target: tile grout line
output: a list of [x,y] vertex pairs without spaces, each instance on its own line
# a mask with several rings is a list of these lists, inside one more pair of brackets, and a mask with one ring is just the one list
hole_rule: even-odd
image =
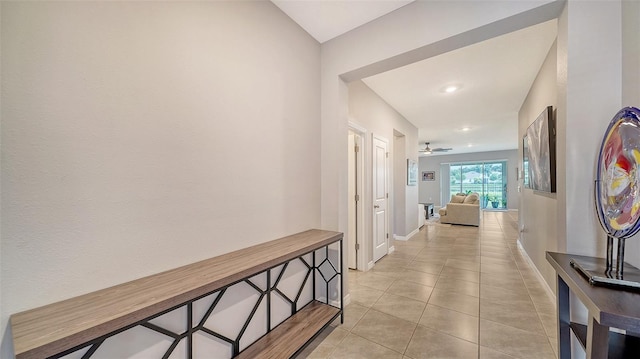
[[[364,309],[363,313],[350,329],[345,332],[352,334],[357,337],[380,346],[386,348],[407,358],[411,358],[406,354],[412,341],[416,335],[420,320],[425,314],[429,305],[431,305],[467,315],[467,313],[461,312],[448,308],[439,306],[435,304],[430,304],[430,301],[433,297],[435,289],[439,289],[445,292],[469,295],[468,290],[464,291],[457,287],[452,290],[448,289],[436,288],[439,284],[450,281],[457,282],[462,282],[463,280],[453,277],[447,277],[442,274],[447,265],[442,265],[438,274],[428,273],[430,272],[417,271],[423,274],[436,277],[429,280],[429,284],[434,278],[433,285],[424,285],[424,282],[420,282],[406,281],[415,285],[431,287],[432,289],[421,312],[420,317],[417,323],[412,323],[414,326],[406,346],[402,352],[396,350],[388,347],[375,341],[368,339],[352,332],[362,321],[365,316],[373,311],[392,316],[399,319],[406,320],[397,316],[376,310],[374,306],[379,303],[383,295],[387,293],[393,294],[389,289],[396,283],[403,280],[402,273],[396,273],[396,276],[386,276],[380,273],[379,275],[390,280],[391,284],[381,291],[383,294],[374,300],[371,306],[362,306]],[[477,343],[477,357],[480,358],[482,345],[481,344],[480,322],[481,304],[484,303],[486,298],[481,295],[481,291],[483,280],[486,274],[492,275],[490,271],[485,273],[482,270],[483,263],[488,261],[488,264],[493,264],[494,262],[488,259],[493,257],[482,258],[485,252],[492,253],[491,249],[487,251],[483,250],[483,243],[496,242],[496,239],[506,246],[507,250],[506,254],[510,255],[509,260],[513,263],[518,275],[525,285],[526,292],[530,301],[534,304],[533,307],[536,312],[538,319],[542,322],[538,308],[531,295],[531,290],[535,287],[525,284],[529,283],[524,281],[523,269],[518,264],[513,254],[514,249],[507,238],[507,234],[504,230],[505,226],[499,219],[491,218],[494,220],[485,221],[485,223],[496,224],[500,227],[500,231],[491,231],[479,232],[478,241],[478,266],[478,308],[477,312],[478,320],[477,328],[478,332]],[[439,234],[433,234],[440,231],[437,229],[430,231],[428,229],[420,231],[421,233],[413,237],[421,241],[426,241],[427,245],[423,246],[419,245],[415,246],[420,254],[423,252],[428,253],[430,248],[430,244],[435,244],[435,248],[439,248]],[[410,267],[412,263],[418,263],[422,261],[417,261],[418,254],[407,259],[407,263],[400,265],[400,272],[407,270],[415,270]],[[343,343],[347,335],[341,339],[331,349],[327,355],[341,355],[337,347]],[[458,339],[469,342],[470,341],[442,331],[422,325],[430,330]],[[443,254],[448,260],[450,256],[455,256],[455,251],[452,250],[456,242],[450,242],[450,250],[441,252],[448,254]],[[450,239],[458,240],[461,238],[471,236],[464,231],[455,235]],[[487,347],[500,353],[506,354],[504,355],[512,358],[511,354],[505,353],[500,350]],[[495,233],[500,235],[496,238],[485,238],[485,234],[489,237],[493,237]],[[458,268],[452,264],[451,268],[465,270],[465,268]],[[380,290],[373,287],[363,286],[375,290]],[[400,296],[413,300],[417,300],[410,297]],[[498,324],[505,325],[499,322],[494,322]],[[491,214],[492,218],[497,215]],[[448,241],[442,241],[443,244]],[[465,259],[457,258],[464,261]],[[547,336],[548,340],[552,339]],[[446,233],[442,233],[447,237]],[[434,259],[437,260],[437,255]],[[503,259],[503,256],[498,257]],[[472,280],[470,283],[474,283]]]
[[[523,277],[523,282],[525,283],[525,287],[536,312],[536,314],[539,320],[548,342],[554,355],[558,355],[556,351],[556,348],[555,350],[553,344],[552,340],[555,338],[551,338],[548,334],[541,316],[538,307],[532,297],[529,287]],[[520,267],[516,261],[515,263],[518,270],[522,277],[522,271],[521,273]],[[554,309],[556,310],[555,314],[557,317],[557,308]],[[517,247],[516,250],[518,250]]]
[[479,269],[479,274],[478,279],[479,283],[478,288],[478,326],[477,324],[478,332],[478,336],[477,340],[478,342],[477,355],[478,359],[480,359],[481,337],[480,322],[481,324],[481,314],[482,294],[482,276],[483,278],[482,269],[482,243],[483,239],[479,238],[480,245],[479,252],[480,256],[479,261],[480,264]]
[[[436,285],[439,280],[441,274],[437,274],[438,278],[436,278],[436,282],[434,284],[430,293],[424,308],[417,323],[413,330],[410,338],[405,349],[402,354],[403,356],[407,356],[407,354],[406,353],[413,338],[414,337],[421,319],[425,312],[430,300]],[[419,254],[426,247],[424,247],[417,253]],[[406,266],[403,268],[407,269]],[[442,270],[441,268],[440,273]]]
[[[515,254],[513,253],[514,249],[510,246],[509,248],[514,258],[514,262],[516,269],[522,280],[530,300],[533,305],[537,317],[539,321],[545,336],[553,354],[556,355],[555,351],[551,342],[551,338],[548,336],[540,315],[539,311],[533,300],[532,296],[526,281],[525,280],[520,267],[515,259]],[[518,250],[516,246],[515,250]]]
[[[481,253],[480,258],[480,278],[479,309],[478,318],[479,316],[478,327],[478,358],[480,358],[481,340],[480,338],[481,334],[480,325],[482,319],[480,316],[480,311],[482,300],[482,274],[483,276],[482,267],[482,244],[481,242],[480,253]],[[491,349],[506,355],[511,357],[511,355],[502,351],[498,350],[492,347]],[[499,222],[501,229],[503,240],[506,240],[505,235],[506,234],[502,231],[502,227]],[[516,269],[521,276],[520,272],[516,264]],[[508,246],[510,253],[512,248],[509,247],[507,242],[507,248]],[[506,324],[494,322],[500,324],[504,325]],[[512,257],[514,255],[511,253]],[[515,264],[515,259],[513,263]]]

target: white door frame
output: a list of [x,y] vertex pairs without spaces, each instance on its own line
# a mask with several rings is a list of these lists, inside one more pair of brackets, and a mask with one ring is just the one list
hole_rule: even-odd
[[[366,260],[370,245],[364,238],[368,238],[365,234],[366,229],[365,222],[365,208],[368,208],[368,196],[365,187],[365,167],[367,156],[367,129],[353,122],[349,121],[348,125],[348,129],[360,136],[360,150],[357,156],[358,165],[356,170],[358,179],[356,185],[359,191],[360,199],[357,205],[357,213],[356,220],[357,226],[356,230],[357,236],[356,242],[360,244],[360,248],[357,252],[356,261],[357,269],[361,271],[365,271],[369,269]],[[352,251],[352,248],[347,249]],[[350,181],[353,179],[347,179]]]

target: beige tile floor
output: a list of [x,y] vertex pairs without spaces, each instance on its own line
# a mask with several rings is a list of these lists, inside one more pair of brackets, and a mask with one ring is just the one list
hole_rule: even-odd
[[345,322],[328,327],[298,358],[388,358],[411,359],[431,358],[498,359],[544,359],[556,357],[556,305],[517,247],[517,212],[483,212],[480,227],[440,225],[426,225],[414,236],[407,241],[393,241],[395,251],[377,262],[374,268],[367,272],[349,271],[348,275],[351,303],[345,307]]

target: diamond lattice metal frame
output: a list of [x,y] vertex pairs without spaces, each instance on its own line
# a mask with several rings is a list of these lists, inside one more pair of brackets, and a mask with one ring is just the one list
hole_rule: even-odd
[[[271,323],[272,295],[276,294],[291,306],[291,316],[314,300],[318,300],[316,289],[316,276],[324,281],[326,293],[325,304],[340,308],[341,322],[344,318],[342,294],[343,290],[343,275],[342,270],[343,254],[343,240],[339,239],[339,265],[337,266],[330,260],[329,251],[330,244],[318,249],[305,253],[294,259],[274,266],[266,270],[186,302],[96,339],[52,356],[51,359],[57,359],[81,350],[88,349],[81,358],[86,359],[91,358],[106,340],[134,327],[140,326],[164,335],[172,339],[172,343],[162,357],[162,359],[168,359],[182,340],[186,340],[186,357],[190,359],[193,355],[193,334],[200,331],[227,343],[232,347],[232,358],[240,353],[240,342],[261,304],[266,301],[266,331],[263,336],[273,330]],[[240,283],[244,283],[260,294],[236,338],[229,338],[205,326],[210,317],[229,288]],[[278,287],[290,263],[300,261],[306,268],[305,276],[297,290],[295,298],[290,298]],[[187,330],[181,333],[177,333],[150,322],[152,320],[173,311],[185,307],[187,311]],[[199,300],[215,294],[218,294],[197,325],[193,326],[193,303]],[[339,306],[331,303],[329,292],[330,282],[339,277],[340,293]],[[310,277],[312,281],[312,299],[298,309],[298,302]],[[266,275],[266,289],[264,290],[254,283],[250,278]],[[329,276],[322,272],[321,267],[328,264],[334,273]],[[279,266],[283,266],[272,285],[272,271]],[[324,258],[316,265],[318,253],[324,252]],[[312,264],[308,263],[304,257],[311,253]]]

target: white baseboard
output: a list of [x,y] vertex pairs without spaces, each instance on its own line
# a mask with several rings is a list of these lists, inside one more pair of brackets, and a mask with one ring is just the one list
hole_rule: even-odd
[[[333,300],[330,300],[328,304],[335,307],[340,307],[340,302],[341,301],[332,299]],[[317,296],[316,300],[322,303],[327,304],[327,302],[326,297],[322,296],[318,297]]]
[[394,252],[395,250],[395,246],[390,246],[388,249],[388,254],[390,254]]
[[[340,306],[340,300],[336,299],[331,299],[328,304],[339,308]],[[345,306],[350,303],[351,299],[350,294],[346,294],[343,298],[343,302]],[[315,299],[323,303],[326,303],[326,297],[322,296],[319,297]]]
[[517,241],[517,246],[519,250],[523,255],[525,259],[536,274],[539,280],[543,285],[549,297],[554,304],[556,301],[556,296],[552,289],[551,289],[541,273],[540,273],[538,269],[534,263],[528,255],[521,242],[519,237]]
[[375,265],[375,262],[372,261],[368,263],[367,267],[367,271],[372,269]]
[[398,236],[394,234],[393,236],[395,240],[399,240],[406,241],[413,236],[418,233],[419,233],[419,228],[417,228],[406,236]]

